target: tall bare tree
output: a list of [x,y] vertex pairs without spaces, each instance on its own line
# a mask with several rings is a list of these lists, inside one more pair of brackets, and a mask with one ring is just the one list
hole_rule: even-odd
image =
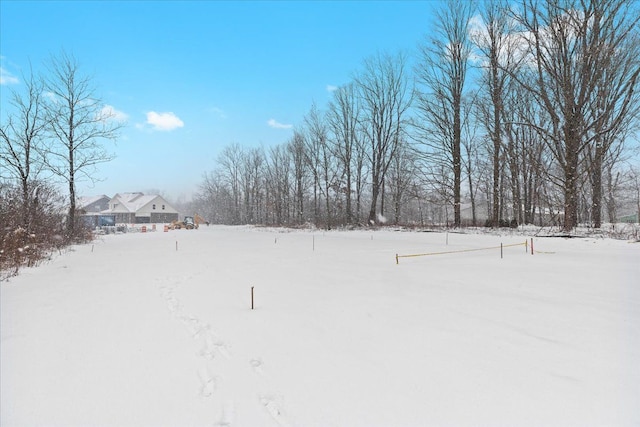
[[44,166],[42,152],[47,122],[45,117],[43,97],[43,82],[32,73],[27,77],[22,76],[25,83],[25,94],[13,90],[10,103],[15,108],[14,113],[8,115],[7,122],[0,126],[0,160],[5,165],[10,177],[14,178],[19,184],[21,190],[22,220],[22,225],[29,234],[33,210],[38,208],[33,204],[38,202],[37,191],[37,181]]
[[346,222],[352,224],[354,217],[352,202],[352,195],[354,188],[354,175],[357,188],[357,175],[362,169],[362,154],[361,115],[361,110],[354,83],[337,88],[333,95],[333,101],[329,104],[328,119],[334,137],[335,153],[340,161],[344,183]]
[[[469,36],[469,23],[473,15],[474,3],[464,0],[448,0],[437,13],[433,34],[421,48],[421,64],[417,71],[418,79],[421,83],[423,89],[419,95],[418,109],[422,122],[418,124],[422,139],[430,156],[429,160],[448,165],[452,173],[452,197],[454,212],[454,226],[458,227],[461,223],[461,195],[462,165],[461,146],[463,121],[462,112],[463,99],[472,46]],[[434,170],[443,170],[440,166]]]
[[291,188],[290,177],[291,157],[289,154],[287,146],[278,145],[269,149],[269,154],[266,169],[266,184],[268,192],[268,196],[269,211],[273,216],[273,220],[276,225],[283,225],[289,223],[291,206],[290,201]]
[[220,168],[219,172],[224,184],[228,189],[232,200],[232,207],[231,212],[232,224],[240,224],[242,220],[242,204],[243,198],[242,196],[243,188],[241,179],[244,165],[245,151],[239,143],[234,143],[225,147],[220,153],[218,157],[218,163]]
[[[614,99],[608,99],[603,106],[602,88],[611,81],[609,76],[617,72],[616,64],[622,49],[629,49],[629,39],[637,37],[640,14],[635,2],[628,0],[523,0],[521,11],[514,16],[522,26],[522,35],[531,53],[532,72],[518,77],[519,83],[534,94],[550,119],[550,130],[533,125],[541,132],[562,172],[561,181],[564,200],[564,213],[563,228],[568,231],[573,229],[578,223],[579,184],[582,170],[580,162],[586,148],[605,133],[611,131],[613,127],[601,128],[603,123],[617,124],[629,111],[625,107],[633,98],[633,91],[637,89],[640,67],[632,63],[619,82]],[[635,50],[632,61],[637,61],[639,51]]]
[[46,150],[45,160],[49,170],[68,184],[69,208],[67,231],[70,236],[74,234],[76,223],[76,182],[81,179],[96,180],[95,171],[97,165],[111,160],[115,157],[107,151],[102,143],[104,139],[115,140],[123,123],[117,121],[113,110],[105,107],[101,99],[97,97],[96,90],[90,77],[82,73],[78,62],[72,54],[63,53],[50,59],[45,86],[50,98],[46,105],[47,121],[52,143]]
[[387,173],[385,185],[389,187],[395,224],[400,224],[405,218],[402,217],[403,209],[410,195],[411,189],[415,187],[415,181],[417,165],[414,153],[409,147],[406,141],[402,140],[399,146],[396,154],[393,158],[389,169]]
[[263,203],[264,191],[263,185],[264,179],[264,172],[265,156],[263,148],[252,148],[245,152],[243,158],[243,163],[241,167],[241,179],[243,191],[244,223],[253,224],[260,221],[261,204]]
[[336,167],[334,159],[334,155],[329,139],[329,129],[325,113],[319,110],[314,102],[304,120],[306,133],[305,135],[307,163],[314,177],[314,184],[315,220],[317,225],[320,218],[320,198],[324,198],[325,224],[327,229],[332,228],[332,207],[331,202],[334,191],[334,185],[336,178]]
[[307,186],[307,171],[305,159],[305,146],[304,135],[298,131],[294,131],[294,134],[287,144],[287,151],[291,159],[292,167],[294,193],[293,198],[293,206],[294,218],[297,224],[302,224],[304,221],[304,206],[305,194]]
[[[501,197],[500,190],[502,164],[505,156],[503,152],[506,148],[508,137],[505,137],[504,111],[509,81],[509,75],[514,73],[523,57],[520,53],[518,41],[514,34],[513,22],[508,13],[508,3],[504,0],[487,0],[482,3],[479,11],[482,22],[480,26],[471,32],[471,37],[478,51],[482,71],[481,82],[484,102],[479,102],[482,120],[491,142],[492,166],[492,209],[490,218],[493,226],[497,227],[501,218],[500,214],[502,210],[500,203]],[[512,187],[517,191],[516,182],[512,182]],[[513,171],[511,176],[516,178],[518,174]],[[518,163],[512,162],[511,167]]]
[[591,186],[591,220],[594,228],[600,228],[602,223],[603,191],[603,174],[612,169],[621,157],[624,146],[624,142],[630,131],[638,128],[640,117],[640,95],[637,90],[633,90],[633,86],[638,86],[640,63],[640,33],[640,27],[613,52],[606,67],[602,72],[602,77],[595,92],[595,99],[590,105],[591,109],[587,120],[593,123],[593,128],[587,136],[590,142],[585,151],[588,163],[587,167]]
[[471,207],[471,224],[476,227],[478,218],[477,205],[478,185],[478,181],[484,177],[485,173],[482,167],[479,153],[480,139],[482,139],[478,136],[479,122],[473,119],[473,115],[470,110],[477,109],[476,105],[478,97],[475,95],[468,98],[463,99],[462,110],[462,115],[465,119],[463,122],[463,134],[466,138],[462,138],[461,143],[462,147],[461,152],[463,167],[463,171],[466,176],[468,193]]
[[364,61],[364,70],[356,77],[356,83],[361,97],[364,128],[369,149],[367,154],[369,158],[371,178],[371,203],[368,218],[370,224],[376,223],[376,210],[386,174],[408,125],[408,116],[407,111],[412,104],[413,90],[409,86],[408,77],[406,73],[406,59],[404,55],[379,54]]

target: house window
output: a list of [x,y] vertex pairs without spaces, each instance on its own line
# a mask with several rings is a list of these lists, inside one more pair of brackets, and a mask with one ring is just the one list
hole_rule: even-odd
[[165,210],[165,206],[164,203],[162,206],[162,210]]
[[156,205],[154,204],[153,203],[152,209],[155,210],[156,209]]

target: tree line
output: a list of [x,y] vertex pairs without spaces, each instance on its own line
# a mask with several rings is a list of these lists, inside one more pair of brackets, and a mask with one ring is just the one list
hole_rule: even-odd
[[626,0],[489,0],[476,3],[463,0],[449,0],[438,10],[428,37],[419,44],[417,64],[410,67],[407,54],[381,53],[364,60],[350,82],[336,89],[325,109],[313,104],[287,143],[268,148],[247,148],[235,143],[223,148],[213,170],[206,173],[193,205],[216,223],[294,225],[312,223],[323,228],[382,222],[423,224],[478,225],[555,224],[568,231],[582,223],[599,228],[604,220],[617,222],[621,206],[640,215],[639,170],[627,161],[638,154],[640,43],[638,2]]
[[[638,150],[640,42],[638,3],[630,0],[489,0],[478,2],[447,0],[437,12],[427,37],[419,43],[415,57],[402,53],[379,53],[363,60],[350,81],[335,90],[327,106],[312,105],[287,142],[267,148],[230,144],[223,149],[212,170],[205,173],[191,210],[202,213],[212,223],[294,225],[311,223],[326,228],[381,223],[460,226],[479,225],[556,224],[569,231],[582,222],[599,228],[604,220],[615,222],[621,213],[640,212],[640,169],[631,163]],[[28,239],[42,239],[48,229],[49,242],[72,241],[82,235],[76,216],[76,180],[93,178],[96,165],[113,159],[101,142],[116,138],[122,125],[96,95],[92,79],[81,72],[75,57],[64,52],[48,60],[45,76],[24,75],[24,91],[12,93],[13,111],[4,117],[0,131],[0,237],[5,247],[10,240],[16,248],[38,247]],[[61,180],[67,188],[65,196],[54,190]]]

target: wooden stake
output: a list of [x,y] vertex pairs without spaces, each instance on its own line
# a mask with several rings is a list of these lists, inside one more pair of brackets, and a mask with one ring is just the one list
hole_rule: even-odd
[[503,243],[501,242],[500,250],[501,254],[501,259],[503,259]]
[[252,285],[251,290],[251,309],[254,310],[254,288]]
[[531,238],[531,255],[534,255],[534,251],[533,238]]

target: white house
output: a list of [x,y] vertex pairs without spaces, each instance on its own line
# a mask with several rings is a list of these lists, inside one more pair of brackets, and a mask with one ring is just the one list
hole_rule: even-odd
[[135,193],[119,193],[112,197],[108,204],[108,208],[100,213],[108,215],[115,215],[115,223],[167,223],[178,219],[179,215],[178,211],[169,204],[162,196],[156,195],[145,195],[142,193],[137,192]]

